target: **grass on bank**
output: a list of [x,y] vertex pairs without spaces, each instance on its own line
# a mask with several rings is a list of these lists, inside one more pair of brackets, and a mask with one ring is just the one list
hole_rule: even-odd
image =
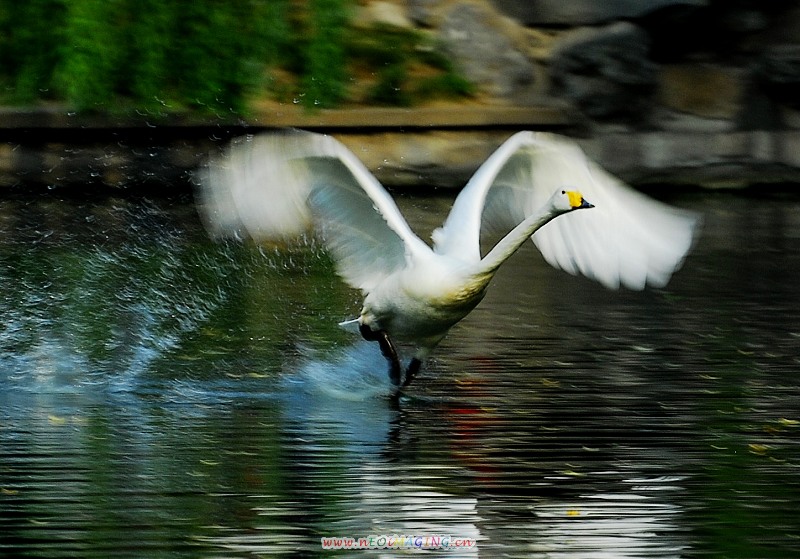
[[267,98],[314,107],[335,107],[347,103],[407,106],[433,99],[471,96],[473,89],[433,41],[419,31],[382,26],[355,29],[350,22],[351,0],[232,0],[228,2],[193,0],[28,0],[24,2],[0,2],[0,103],[28,106],[43,102],[65,103],[79,110],[111,113],[146,112],[154,115],[187,112],[246,115],[251,101]]

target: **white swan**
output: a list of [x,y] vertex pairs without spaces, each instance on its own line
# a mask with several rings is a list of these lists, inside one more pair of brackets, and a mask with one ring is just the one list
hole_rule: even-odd
[[[413,233],[390,196],[356,156],[331,136],[294,131],[259,135],[234,142],[223,156],[211,159],[198,176],[200,210],[212,234],[275,240],[293,238],[312,228],[320,235],[337,262],[337,270],[347,283],[365,293],[362,311],[356,321],[364,338],[377,341],[390,366],[390,378],[395,385],[407,385],[419,369],[421,362],[455,324],[463,318],[481,301],[496,270],[530,237],[550,264],[573,274],[580,273],[616,290],[620,285],[634,289],[664,286],[690,249],[698,221],[695,215],[655,201],[631,189],[590,161],[573,141],[552,134],[528,132],[516,133],[485,161],[458,196],[443,226],[434,232],[432,248]],[[418,347],[403,380],[394,338]],[[484,256],[480,250],[480,230],[499,228],[509,232]],[[558,216],[592,206],[575,189],[580,189],[596,207],[546,224]]]

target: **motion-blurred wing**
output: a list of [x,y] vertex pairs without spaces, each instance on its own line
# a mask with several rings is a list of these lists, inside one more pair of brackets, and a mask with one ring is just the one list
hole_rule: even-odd
[[311,226],[320,234],[337,262],[337,270],[350,285],[369,291],[388,275],[403,267],[416,251],[429,251],[428,247],[411,231],[393,200],[374,177],[352,153],[332,137],[302,132],[257,135],[247,141],[235,143],[222,158],[210,162],[199,178],[201,206],[210,230],[215,234],[232,234],[260,240],[283,239],[297,236]]
[[199,210],[209,232],[216,237],[231,237],[273,241],[293,239],[307,230],[311,224],[311,216],[305,202],[308,192],[308,186],[302,167],[291,162],[293,158],[302,157],[309,149],[301,134],[289,134],[249,136],[235,139],[221,156],[211,158],[195,177]]
[[309,173],[311,188],[308,201],[317,228],[336,260],[339,273],[351,285],[369,291],[387,276],[404,267],[414,252],[431,250],[410,229],[392,199],[362,164],[352,156],[352,160],[334,157],[314,156],[305,160]]
[[589,160],[574,142],[551,134],[522,132],[509,139],[476,173],[465,192],[467,199],[463,205],[470,210],[473,222],[476,207],[482,208],[480,229],[499,229],[508,230],[542,207],[558,188],[579,190],[595,208],[573,212],[552,221],[533,235],[533,240],[549,264],[573,274],[580,273],[610,288],[617,288],[621,285],[633,289],[643,289],[645,285],[664,286],[680,265],[691,246],[698,222],[698,216],[651,199],[633,190]]

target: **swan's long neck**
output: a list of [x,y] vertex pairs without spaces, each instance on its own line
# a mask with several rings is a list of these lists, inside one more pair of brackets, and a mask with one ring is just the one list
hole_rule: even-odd
[[491,277],[502,264],[513,254],[540,228],[556,217],[564,212],[553,211],[549,205],[536,213],[531,215],[520,223],[500,240],[481,260],[479,266],[479,274]]

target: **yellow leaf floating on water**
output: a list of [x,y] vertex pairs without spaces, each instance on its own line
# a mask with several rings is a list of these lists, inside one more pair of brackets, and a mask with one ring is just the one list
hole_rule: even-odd
[[566,511],[566,515],[570,517],[573,517],[580,516],[580,511],[575,509],[569,509]]
[[562,475],[574,477],[585,477],[587,474],[579,472],[572,470],[565,470],[561,472]]
[[66,423],[66,418],[54,415],[48,415],[48,421],[53,424],[56,425],[62,425]]
[[761,444],[752,443],[748,445],[749,450],[755,454],[764,455],[770,449],[769,445],[765,445]]

